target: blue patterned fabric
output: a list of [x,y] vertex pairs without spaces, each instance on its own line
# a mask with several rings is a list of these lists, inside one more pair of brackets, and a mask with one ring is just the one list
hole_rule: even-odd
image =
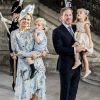
[[36,51],[44,51],[44,50],[48,51],[47,46],[47,38],[44,31],[42,31],[38,33],[38,36],[41,37],[42,41],[39,43],[37,43],[35,42],[33,50]]
[[[14,46],[18,54],[18,58],[17,73],[16,82],[15,91],[15,95],[14,100],[30,100],[31,98],[34,93],[37,94],[38,98],[38,100],[46,100],[46,98],[45,91],[46,93],[45,84],[45,78],[46,80],[45,73],[45,68],[42,58],[38,58],[34,60],[33,61],[35,67],[38,71],[38,73],[36,73],[35,78],[34,76],[31,80],[30,77],[30,70],[31,70],[29,66],[25,60],[24,57],[26,57],[31,56],[32,52],[32,50],[34,43],[32,35],[32,30],[28,30],[27,32],[20,32],[19,29],[16,30],[12,32],[14,33],[10,36],[14,38],[15,39],[11,39],[14,40],[14,45],[15,44],[17,45],[15,46]],[[13,41],[11,42],[12,44],[13,42]]]

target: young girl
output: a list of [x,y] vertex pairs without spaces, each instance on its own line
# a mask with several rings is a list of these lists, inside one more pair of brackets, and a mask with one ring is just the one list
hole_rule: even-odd
[[[32,51],[36,51],[40,52],[39,55],[41,56],[42,55],[43,57],[44,53],[42,52],[47,51],[48,51],[47,48],[47,38],[45,34],[46,31],[47,33],[47,24],[44,18],[37,18],[35,21],[35,28],[33,34],[33,38],[35,42],[34,47]],[[26,58],[26,59],[28,63],[29,65],[30,63],[31,73],[30,78],[33,78],[37,71],[35,69],[32,58],[28,57],[30,58]]]
[[[76,43],[75,41],[75,44],[72,46],[74,47],[78,45],[79,45],[83,47],[84,47],[85,51],[83,53],[83,59],[85,70],[85,75],[82,77],[85,78],[91,73],[91,70],[89,68],[89,64],[87,56],[87,54],[89,54],[93,53],[93,43],[90,30],[90,22],[88,18],[89,11],[83,8],[81,8],[77,10],[77,15],[75,23],[77,28],[77,29],[74,35]],[[72,68],[72,69],[76,69],[81,63],[79,57],[79,53],[76,53],[75,56],[75,63],[73,67]]]

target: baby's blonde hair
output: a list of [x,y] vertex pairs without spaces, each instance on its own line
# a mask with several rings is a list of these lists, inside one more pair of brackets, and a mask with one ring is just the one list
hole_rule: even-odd
[[42,29],[46,32],[44,33],[47,33],[48,29],[46,20],[43,18],[37,18],[34,23],[35,25],[37,22],[41,22],[43,26],[44,29]]
[[[79,8],[78,10],[77,8],[77,13],[79,11],[83,11],[85,13],[86,17],[84,21],[85,22],[86,22],[90,23],[89,16],[89,11],[83,8]],[[80,21],[76,18],[75,22],[76,22]]]

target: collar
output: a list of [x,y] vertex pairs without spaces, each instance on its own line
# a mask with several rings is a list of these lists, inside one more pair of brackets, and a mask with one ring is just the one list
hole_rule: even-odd
[[68,24],[62,23],[68,30],[68,27],[70,26],[72,25],[66,25]]

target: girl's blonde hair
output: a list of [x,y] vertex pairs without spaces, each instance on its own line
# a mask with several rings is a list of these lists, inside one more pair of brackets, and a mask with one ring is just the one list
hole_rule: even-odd
[[41,22],[43,26],[43,30],[44,30],[46,34],[48,30],[48,29],[46,20],[43,18],[37,18],[34,23],[35,25],[37,22]]
[[[89,16],[89,11],[83,8],[79,8],[78,10],[77,8],[77,12],[82,11],[85,13],[86,17],[84,21],[85,22],[86,22],[90,23]],[[76,18],[75,22],[76,22],[80,21]]]

